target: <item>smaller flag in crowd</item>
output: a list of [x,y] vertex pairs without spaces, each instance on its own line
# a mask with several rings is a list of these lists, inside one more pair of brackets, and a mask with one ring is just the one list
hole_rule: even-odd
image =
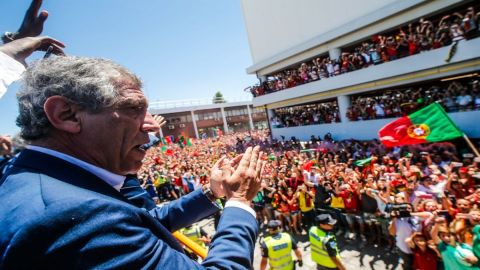
[[363,167],[363,166],[371,164],[371,163],[373,159],[373,157],[371,157],[364,159],[360,160],[356,160],[354,163],[355,166],[359,167]]

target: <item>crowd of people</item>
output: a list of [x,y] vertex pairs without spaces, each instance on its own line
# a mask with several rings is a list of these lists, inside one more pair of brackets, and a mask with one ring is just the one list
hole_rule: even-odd
[[339,112],[336,100],[319,103],[296,106],[287,107],[279,108],[273,110],[274,116],[270,119],[272,127],[276,128],[308,125],[328,123],[340,122]]
[[[351,104],[348,108],[345,115],[349,121],[371,120],[376,119],[401,117],[407,115],[433,103],[437,102],[442,105],[446,112],[460,112],[480,109],[480,86],[478,77],[466,79],[460,79],[452,81],[439,81],[425,85],[407,88],[400,88],[383,90],[370,93],[351,96]],[[290,127],[340,122],[340,114],[337,101],[325,101],[318,103],[278,108],[273,110],[273,115],[270,119],[271,125],[274,128]]]
[[478,78],[475,79],[461,80],[449,82],[439,82],[427,87],[419,87],[404,89],[387,90],[377,94],[351,97],[351,104],[346,114],[347,118],[351,121],[366,120],[398,117],[407,115],[419,109],[429,105],[435,102],[439,102],[447,112],[454,112],[476,110],[480,110],[480,88]]
[[309,62],[304,62],[294,68],[290,68],[268,77],[266,81],[258,85],[247,88],[254,97],[294,87],[303,84],[336,76],[349,72],[416,54],[446,46],[464,39],[470,39],[478,36],[480,32],[478,17],[478,6],[470,6],[457,12],[440,16],[436,16],[428,19],[422,18],[418,21],[401,27],[397,30],[382,34],[375,35],[370,39],[343,51],[337,60],[324,55],[316,57]]
[[313,136],[307,143],[296,140],[271,140],[264,130],[249,133],[231,134],[195,141],[189,148],[176,144],[167,145],[174,151],[168,155],[158,147],[151,149],[146,158],[140,174],[144,187],[155,197],[165,200],[173,199],[198,189],[202,183],[208,182],[208,168],[223,155],[233,158],[249,145],[259,145],[266,154],[263,159],[267,162],[261,188],[251,204],[257,213],[258,224],[262,228],[271,220],[280,220],[282,229],[295,236],[305,234],[314,223],[314,217],[320,213],[329,213],[338,220],[336,235],[350,241],[359,241],[359,248],[366,245],[384,246],[399,254],[403,261],[405,269],[437,269],[437,265],[444,265],[446,269],[475,269],[480,255],[480,211],[477,207],[480,203],[480,159],[448,142],[398,147],[387,149],[377,141],[359,141],[351,140],[335,142],[330,135],[322,139]]
[[[359,241],[359,247],[375,245],[393,248],[402,259],[404,269],[479,269],[480,249],[480,158],[449,142],[386,148],[377,140],[361,141],[351,140],[336,142],[329,133],[322,139],[314,136],[307,142],[295,140],[272,140],[266,131],[231,134],[219,134],[215,137],[191,141],[187,139],[152,141],[152,136],[166,123],[148,113],[148,102],[141,89],[141,81],[125,68],[109,60],[63,55],[63,43],[47,37],[39,37],[48,13],[39,10],[43,1],[33,0],[19,32],[3,35],[4,45],[0,46],[0,81],[3,90],[23,73],[22,86],[17,94],[20,108],[17,123],[29,145],[15,156],[8,156],[18,146],[9,138],[1,138],[1,154],[7,156],[1,166],[0,195],[0,230],[0,269],[126,268],[191,269],[252,269],[253,252],[259,230],[270,222],[295,236],[307,234],[318,238],[316,247],[323,244],[319,229],[313,227],[336,228],[336,235],[351,241]],[[171,232],[182,229],[185,234],[195,234],[197,230],[192,224],[211,215],[217,216],[217,234],[211,239],[203,232],[197,231],[206,242],[211,242],[208,256],[199,264],[186,256]],[[336,121],[339,113],[325,108],[310,107],[310,115],[299,115],[300,119],[319,123],[326,120],[318,114],[331,115],[329,121]],[[32,52],[39,49],[47,51],[46,58],[28,66],[25,61]],[[156,207],[162,201],[173,201],[162,207]],[[299,121],[286,119],[286,125]],[[331,257],[339,256],[337,249]],[[49,57],[52,52],[60,56]]]

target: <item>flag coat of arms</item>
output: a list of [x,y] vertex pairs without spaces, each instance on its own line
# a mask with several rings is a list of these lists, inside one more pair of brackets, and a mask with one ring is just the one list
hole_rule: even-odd
[[386,146],[391,147],[412,144],[417,144],[431,142],[443,141],[452,139],[463,136],[463,134],[455,124],[448,116],[439,103],[434,103],[409,115],[398,119],[388,124],[379,130],[380,141]]

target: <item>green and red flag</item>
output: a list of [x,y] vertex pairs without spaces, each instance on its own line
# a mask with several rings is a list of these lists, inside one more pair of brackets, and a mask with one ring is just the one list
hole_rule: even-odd
[[359,167],[363,167],[363,166],[371,164],[371,163],[373,159],[373,157],[371,157],[364,159],[360,160],[356,160],[354,163],[355,166]]
[[463,134],[455,124],[449,117],[439,103],[434,103],[409,115],[398,119],[388,124],[379,130],[379,134],[380,140],[385,146],[390,147],[413,144],[442,141],[448,140],[463,136]]

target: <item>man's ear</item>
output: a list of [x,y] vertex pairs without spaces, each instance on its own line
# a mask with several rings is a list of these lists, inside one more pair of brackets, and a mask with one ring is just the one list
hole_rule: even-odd
[[45,113],[50,123],[55,129],[70,133],[79,133],[81,130],[81,122],[79,114],[79,107],[71,102],[67,98],[60,96],[51,96],[45,101],[44,108]]

